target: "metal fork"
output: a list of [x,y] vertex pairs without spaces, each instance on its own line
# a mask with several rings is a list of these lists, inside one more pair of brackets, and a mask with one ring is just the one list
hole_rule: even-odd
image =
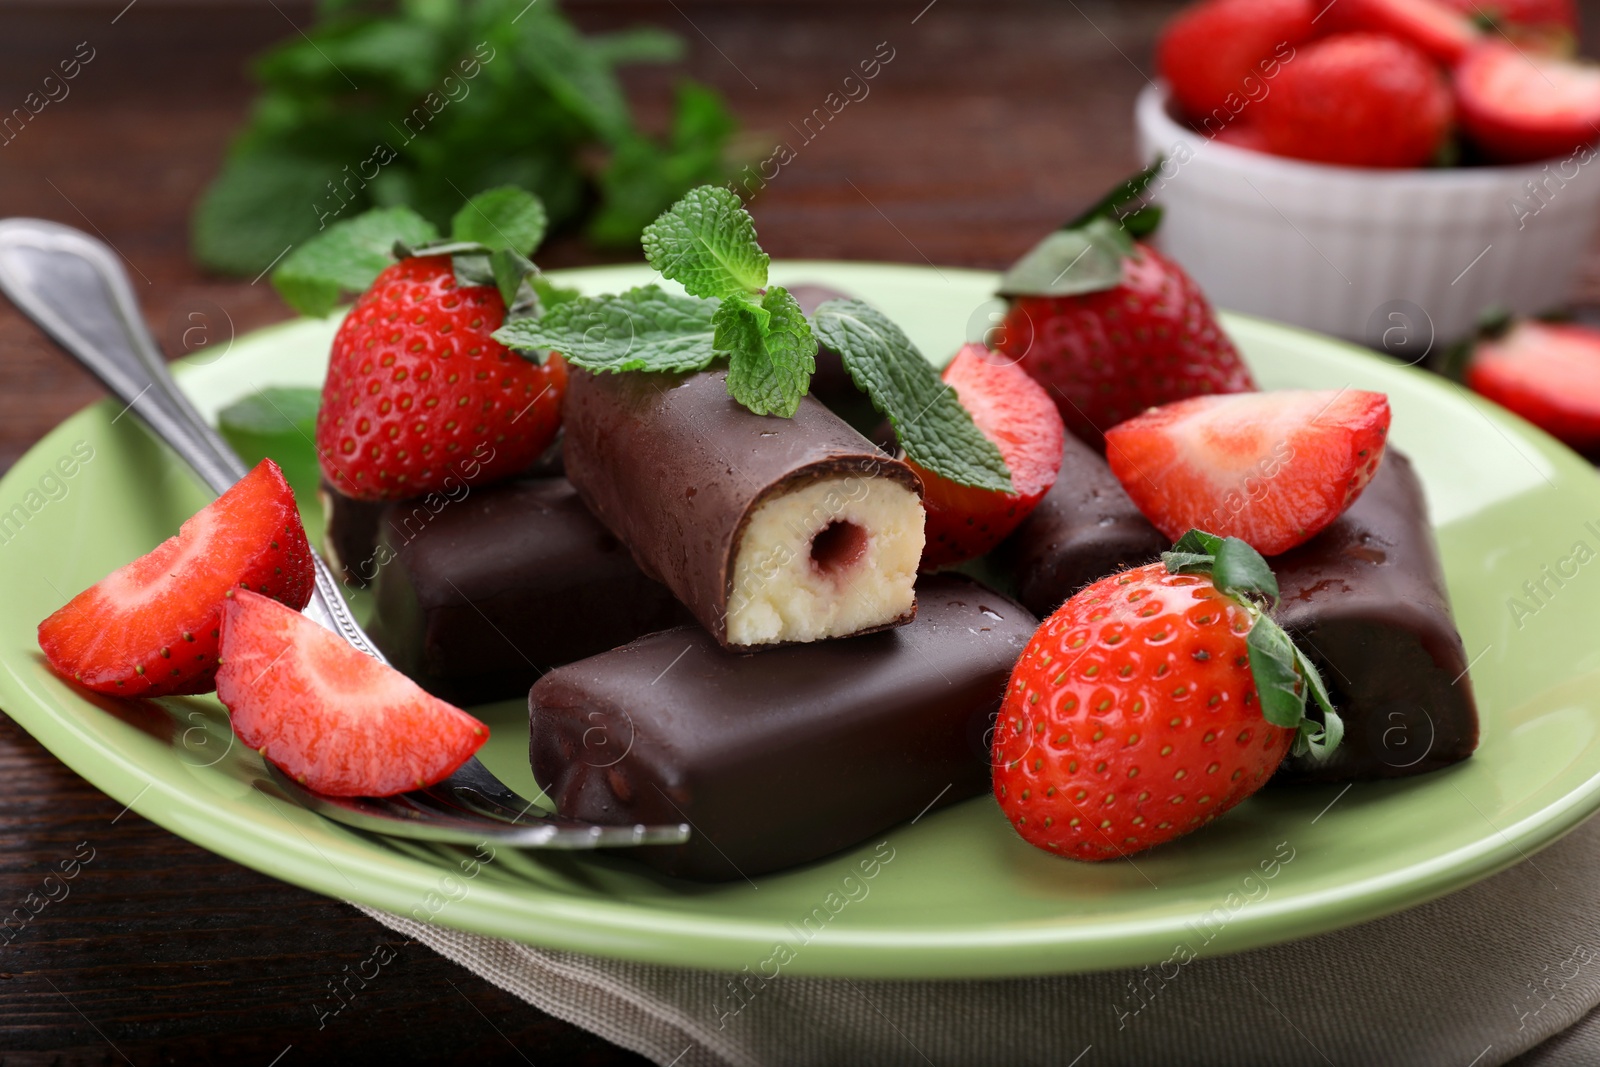
[[[74,359],[94,375],[181,458],[190,464],[213,492],[222,493],[247,472],[244,464],[177,388],[147,327],[117,254],[105,244],[71,227],[43,220],[16,218],[0,220],[0,291]],[[475,756],[447,779],[433,787],[390,798],[338,798],[309,791],[267,762],[268,772],[289,797],[331,820],[366,831],[406,838],[465,844],[487,840],[515,847],[572,849],[680,843],[688,839],[689,825],[603,826],[549,815],[499,781]],[[305,614],[375,659],[384,659],[349,611],[332,574],[319,555],[314,555],[316,588]]]

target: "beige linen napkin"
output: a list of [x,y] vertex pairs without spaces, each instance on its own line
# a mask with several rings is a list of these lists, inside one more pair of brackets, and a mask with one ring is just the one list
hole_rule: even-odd
[[1187,964],[1168,982],[1152,969],[999,981],[871,981],[781,976],[747,998],[743,1010],[728,1014],[731,975],[673,968],[540,949],[361,908],[380,922],[433,949],[546,1012],[671,1067],[868,1064],[951,1067],[1108,1067],[1112,1065],[1425,1065],[1483,1067],[1510,1062],[1541,1067],[1600,1066],[1600,935],[1600,824],[1598,817],[1525,862],[1460,892],[1386,918],[1324,936]]

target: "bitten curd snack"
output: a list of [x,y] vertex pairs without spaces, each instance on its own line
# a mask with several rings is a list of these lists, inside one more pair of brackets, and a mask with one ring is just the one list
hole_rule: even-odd
[[924,543],[919,478],[906,464],[882,453],[811,397],[803,398],[791,419],[755,415],[729,397],[722,370],[683,375],[596,375],[574,370],[566,411],[565,461],[569,477],[590,510],[628,546],[643,570],[669,587],[719,643],[730,648],[820,640],[879,629],[909,621],[915,611],[915,575]]

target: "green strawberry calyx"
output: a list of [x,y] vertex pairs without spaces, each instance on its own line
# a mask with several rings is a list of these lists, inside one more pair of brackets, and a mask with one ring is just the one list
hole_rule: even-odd
[[1150,235],[1160,223],[1162,209],[1147,203],[1147,188],[1161,172],[1165,158],[1158,158],[1151,166],[1121,182],[1099,200],[1040,241],[1004,273],[997,294],[1005,299],[1026,296],[1061,297],[1110,290],[1121,283],[1124,260],[1134,252],[1136,239]]
[[443,239],[433,224],[407,207],[377,208],[332,225],[285,256],[272,273],[272,284],[293,308],[305,315],[326,315],[335,308],[343,294],[363,292],[386,268],[407,257],[450,254],[458,285],[467,286],[492,285],[499,289],[507,307],[507,320],[537,317],[544,307],[575,296],[545,282],[530,258],[545,236],[548,220],[542,201],[521,188],[508,186],[483,191],[467,200],[453,218],[450,237]]
[[1264,718],[1271,724],[1296,731],[1292,752],[1320,762],[1328,758],[1343,738],[1344,726],[1331,701],[1319,671],[1269,614],[1279,599],[1279,585],[1267,561],[1245,541],[1191,529],[1161,558],[1170,573],[1208,575],[1218,590],[1238,602],[1250,615],[1252,624],[1247,637],[1249,660]]

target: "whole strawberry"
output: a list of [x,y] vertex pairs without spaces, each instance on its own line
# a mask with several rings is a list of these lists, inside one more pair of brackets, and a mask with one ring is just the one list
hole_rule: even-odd
[[1466,51],[1484,37],[1485,31],[1478,23],[1490,5],[1486,0],[1339,0],[1324,7],[1317,20],[1319,32],[1325,35],[1361,33],[1395,39],[1419,50],[1433,60],[1448,67],[1459,61]]
[[[1006,273],[999,292],[1013,301],[995,340],[995,348],[1017,362],[1049,391],[1070,433],[1099,448],[1104,446],[1104,431],[1150,407],[1199,394],[1251,391],[1256,386],[1231,340],[1224,334],[1199,287],[1178,265],[1132,237],[1147,226],[1126,226],[1102,212],[1116,210],[1116,198],[1111,199],[1047,237]],[[1127,184],[1132,196],[1153,176],[1154,168]]]
[[448,254],[406,258],[385,269],[357,301],[336,334],[317,421],[317,444],[325,476],[346,496],[370,500],[403,498],[446,487],[447,481],[488,482],[524,469],[549,446],[557,432],[566,377],[564,364],[555,356],[542,366],[518,356],[490,336],[504,323],[506,308],[500,292],[492,285],[460,286]]
[[1292,63],[1284,64],[1271,93],[1261,100],[1257,120],[1268,150],[1279,155],[1342,166],[1370,168],[1411,168],[1425,165],[1437,155],[1449,134],[1454,108],[1448,83],[1434,61],[1416,47],[1379,32],[1339,34],[1304,46]]
[[1259,97],[1282,63],[1293,59],[1297,44],[1313,35],[1319,5],[1309,0],[1207,0],[1184,8],[1164,27],[1157,48],[1157,63],[1183,113],[1210,134],[1233,121],[1235,116],[1248,110],[1252,97]]
[[[1104,860],[1140,851],[1193,832],[1261,788],[1291,749],[1324,754],[1337,746],[1343,729],[1316,671],[1264,612],[1277,597],[1277,584],[1261,556],[1237,540],[1191,531],[1160,562],[1102,579],[1074,595],[1043,623],[1015,665],[1000,712],[993,745],[995,796],[1020,836],[1042,849],[1080,860]],[[1308,694],[1323,714],[1320,724],[1305,717]]]

